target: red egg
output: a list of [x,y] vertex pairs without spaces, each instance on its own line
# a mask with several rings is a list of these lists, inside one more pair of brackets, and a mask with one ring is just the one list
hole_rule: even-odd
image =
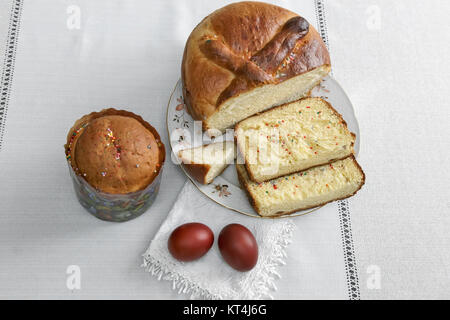
[[219,249],[225,261],[233,268],[239,271],[249,271],[256,265],[258,258],[258,246],[255,238],[251,232],[245,227],[239,224],[230,224],[223,228],[219,235],[218,242]]
[[207,253],[211,247],[214,241],[214,234],[208,226],[200,223],[187,223],[176,228],[171,234],[168,241],[168,249],[169,251],[175,259],[186,262],[198,259]]

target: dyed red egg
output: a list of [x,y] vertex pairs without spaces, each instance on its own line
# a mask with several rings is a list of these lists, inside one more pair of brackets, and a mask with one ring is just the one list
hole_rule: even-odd
[[251,232],[245,227],[239,224],[230,224],[223,228],[219,235],[218,242],[219,249],[224,260],[233,268],[239,271],[249,271],[256,265],[258,258],[258,246],[255,238]]
[[187,223],[176,228],[171,234],[168,241],[168,249],[169,251],[175,259],[186,262],[198,259],[207,253],[211,247],[214,241],[214,234],[208,226],[200,223]]

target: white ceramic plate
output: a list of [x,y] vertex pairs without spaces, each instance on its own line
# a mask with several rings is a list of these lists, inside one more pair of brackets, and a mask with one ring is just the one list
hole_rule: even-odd
[[[182,149],[198,146],[206,142],[200,138],[196,140],[190,137],[202,137],[201,126],[194,126],[194,121],[187,111],[183,101],[182,95],[181,80],[179,80],[176,85],[170,97],[167,109],[167,127],[170,139],[171,155],[173,161],[178,161],[175,154]],[[245,215],[261,218],[254,210],[250,204],[244,190],[240,188],[236,172],[235,165],[231,165],[209,185],[204,185],[200,184],[187,173],[181,165],[180,167],[196,187],[203,193],[212,200],[225,207]],[[316,87],[312,91],[311,95],[314,97],[321,97],[330,102],[333,107],[341,114],[347,123],[350,131],[356,133],[355,152],[358,155],[360,142],[359,128],[352,104],[343,89],[332,77],[328,76]],[[320,209],[321,207],[305,210],[281,217],[290,217],[303,215]],[[225,140],[233,140],[233,136],[226,136]],[[220,137],[210,142],[223,140],[225,137]]]

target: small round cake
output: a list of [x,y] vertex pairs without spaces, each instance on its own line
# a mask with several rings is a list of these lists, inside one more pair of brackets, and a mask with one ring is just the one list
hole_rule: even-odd
[[107,109],[100,112],[95,112],[85,116],[78,120],[68,134],[65,150],[67,159],[78,185],[84,188],[83,192],[77,192],[80,202],[97,216],[99,211],[109,212],[114,206],[117,211],[131,211],[145,203],[141,198],[141,193],[151,186],[160,173],[165,159],[165,149],[156,130],[139,116],[127,111],[111,109]]

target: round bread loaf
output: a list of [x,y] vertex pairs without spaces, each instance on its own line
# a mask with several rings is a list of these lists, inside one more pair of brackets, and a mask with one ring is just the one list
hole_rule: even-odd
[[76,174],[80,175],[93,187],[102,192],[114,194],[125,194],[145,189],[154,179],[158,175],[165,158],[165,150],[158,134],[154,128],[140,117],[132,113],[121,110],[109,109],[97,113],[93,113],[78,120],[69,133],[66,148],[66,156]]
[[330,72],[330,58],[326,47],[317,31],[303,18],[290,11],[274,5],[258,2],[238,2],[226,6],[209,15],[193,30],[186,43],[181,69],[184,100],[193,119],[202,121],[204,130],[215,128],[222,131],[247,117],[271,107],[299,99],[304,96]]

